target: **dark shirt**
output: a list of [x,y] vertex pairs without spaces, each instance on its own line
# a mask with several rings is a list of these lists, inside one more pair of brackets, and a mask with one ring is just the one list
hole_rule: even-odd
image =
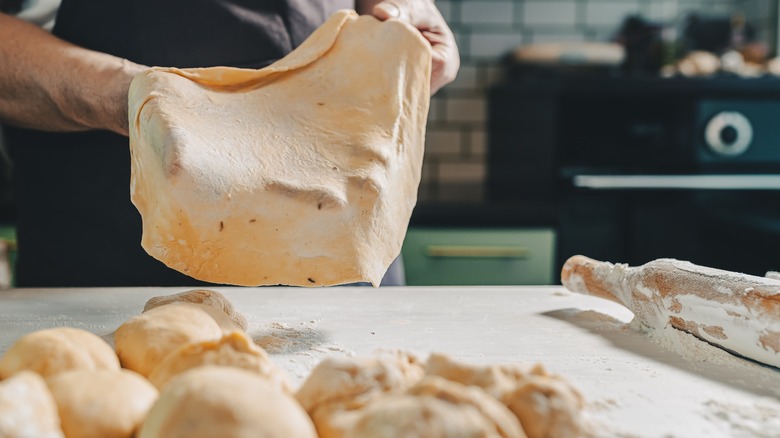
[[[141,217],[131,202],[129,193],[130,163],[128,138],[105,131],[70,133],[53,133],[7,127],[6,140],[14,166],[13,173],[18,222],[17,235],[19,249],[16,277],[18,287],[121,286],[187,286],[204,284],[171,269],[149,256],[141,247]],[[221,65],[243,67],[262,67],[285,55],[298,45],[334,11],[354,4],[339,0],[62,0],[53,34],[80,46],[119,56],[141,64],[154,66],[197,67]]]

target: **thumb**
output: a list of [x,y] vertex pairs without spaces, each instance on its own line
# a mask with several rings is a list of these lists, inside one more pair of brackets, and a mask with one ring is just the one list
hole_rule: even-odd
[[374,7],[372,13],[376,18],[383,21],[388,19],[395,18],[397,19],[408,18],[408,11],[406,11],[405,3],[394,1],[386,1],[388,0],[377,3]]

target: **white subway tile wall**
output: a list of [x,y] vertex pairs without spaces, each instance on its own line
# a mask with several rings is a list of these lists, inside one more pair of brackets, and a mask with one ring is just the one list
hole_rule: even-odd
[[641,6],[640,2],[632,1],[590,1],[585,6],[585,22],[587,26],[606,28],[614,28],[615,23],[620,23],[625,16],[641,13]]
[[522,3],[522,22],[525,26],[533,28],[548,25],[552,25],[571,28],[577,25],[577,17],[578,3],[571,1],[561,1],[529,0]]
[[[436,4],[453,30],[460,50],[462,65],[459,76],[454,83],[441,90],[432,98],[420,197],[421,201],[438,201],[437,194],[445,193],[441,188],[450,185],[465,184],[482,187],[486,173],[485,160],[488,140],[486,130],[486,93],[489,87],[503,78],[502,59],[515,48],[524,43],[535,42],[560,42],[606,40],[612,37],[627,14],[640,14],[646,18],[677,24],[688,12],[697,11],[710,15],[743,10],[749,18],[766,15],[763,5],[770,0],[437,0]],[[769,32],[768,28],[761,27],[760,32]]]
[[765,0],[743,0],[738,4],[737,9],[745,15],[747,19],[755,28],[758,37],[764,40],[778,42],[777,28],[774,24],[778,18],[778,6],[777,2]]
[[514,23],[513,16],[513,5],[511,1],[495,1],[463,0],[461,6],[461,22],[467,22],[472,25],[477,25],[484,24],[492,26],[510,26]]

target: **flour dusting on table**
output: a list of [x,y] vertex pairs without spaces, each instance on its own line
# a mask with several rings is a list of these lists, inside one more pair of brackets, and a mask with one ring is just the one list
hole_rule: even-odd
[[765,398],[757,398],[754,403],[736,403],[728,401],[710,400],[705,403],[705,417],[722,426],[724,431],[728,431],[730,436],[739,437],[772,438],[780,438],[780,410],[773,400]]
[[260,323],[256,321],[250,321],[248,332],[255,343],[264,349],[271,355],[273,360],[288,372],[296,383],[300,383],[321,360],[327,357],[340,354],[349,357],[354,356],[354,352],[337,343],[330,341],[325,333],[318,329],[319,320],[310,320],[291,323],[276,322]]

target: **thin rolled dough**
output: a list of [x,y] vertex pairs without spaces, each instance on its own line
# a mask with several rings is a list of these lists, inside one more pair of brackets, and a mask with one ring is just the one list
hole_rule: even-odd
[[152,256],[172,268],[200,280],[249,286],[282,284],[312,287],[366,281],[378,285],[391,262],[400,252],[420,181],[430,89],[431,49],[418,30],[395,19],[381,22],[370,16],[359,17],[354,11],[338,11],[293,52],[265,69],[250,70],[221,67],[201,69],[153,68],[134,78],[129,91],[130,144],[132,159],[131,196],[143,219],[142,247]]

